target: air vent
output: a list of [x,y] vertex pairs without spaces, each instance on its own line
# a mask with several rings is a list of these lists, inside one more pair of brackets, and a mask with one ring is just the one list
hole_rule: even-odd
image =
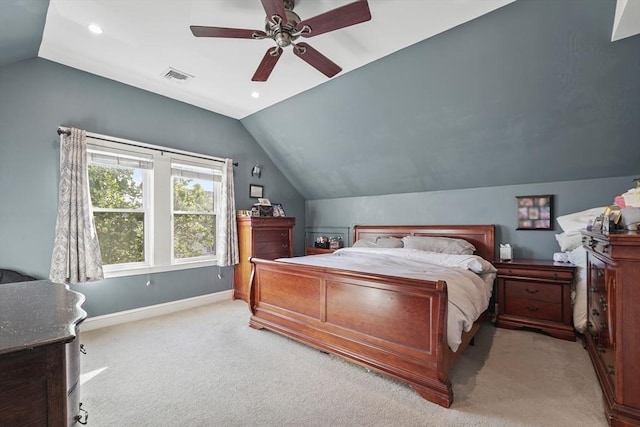
[[194,78],[194,76],[183,72],[169,66],[160,76],[165,79],[173,82],[179,84],[185,84],[189,81]]

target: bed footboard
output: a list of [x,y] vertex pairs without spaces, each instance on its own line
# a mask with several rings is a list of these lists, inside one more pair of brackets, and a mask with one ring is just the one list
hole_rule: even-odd
[[448,375],[452,363],[451,352],[446,341],[447,294],[445,281],[435,282],[300,265],[252,258],[253,267],[249,306],[251,311],[250,326],[257,329],[266,328],[316,348],[339,356],[409,384],[424,398],[445,407],[449,407],[454,399]]

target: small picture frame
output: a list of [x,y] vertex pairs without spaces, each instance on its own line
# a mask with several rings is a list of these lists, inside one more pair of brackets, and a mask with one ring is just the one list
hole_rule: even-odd
[[273,216],[281,217],[285,217],[286,216],[285,212],[281,203],[275,203],[272,205],[274,209],[273,212]]
[[533,195],[531,196],[516,196],[517,202],[517,230],[554,230],[553,205],[553,195]]
[[263,198],[264,188],[262,185],[250,184],[250,191],[249,189],[250,198]]

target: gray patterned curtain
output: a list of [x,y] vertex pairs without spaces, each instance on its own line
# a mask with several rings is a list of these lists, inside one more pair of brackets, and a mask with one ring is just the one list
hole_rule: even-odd
[[237,235],[237,226],[235,214],[235,200],[233,174],[233,161],[226,158],[222,173],[221,186],[222,187],[220,200],[222,204],[216,231],[217,247],[217,266],[228,266],[238,264],[239,260],[238,242]]
[[72,127],[70,135],[63,135],[61,144],[59,194],[55,238],[50,273],[50,280],[57,283],[78,283],[103,279],[102,260],[91,207],[86,150],[86,132]]

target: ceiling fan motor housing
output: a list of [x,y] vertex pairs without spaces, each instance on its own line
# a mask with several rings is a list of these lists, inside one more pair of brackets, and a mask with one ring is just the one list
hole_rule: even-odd
[[287,23],[283,26],[273,22],[269,17],[265,17],[265,31],[268,37],[273,39],[279,47],[287,47],[294,41],[299,38],[296,28],[301,19],[297,14],[289,9],[285,9]]

